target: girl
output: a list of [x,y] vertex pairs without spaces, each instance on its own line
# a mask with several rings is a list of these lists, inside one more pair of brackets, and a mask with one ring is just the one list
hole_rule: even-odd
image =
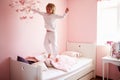
[[[55,30],[56,27],[55,24],[56,19],[60,19],[66,17],[64,16],[68,13],[69,9],[67,8],[66,7],[65,13],[62,15],[56,15],[55,12],[55,8],[56,8],[54,4],[52,3],[48,3],[46,7],[46,12],[41,12],[34,9],[31,10],[35,12],[36,12],[41,15],[43,16],[45,23],[46,33],[44,41],[44,45],[46,50],[49,55],[49,58],[52,53],[51,50],[52,49],[54,57],[55,56],[58,54],[57,51],[55,41],[56,43]],[[50,43],[52,47],[51,49],[50,47]]]

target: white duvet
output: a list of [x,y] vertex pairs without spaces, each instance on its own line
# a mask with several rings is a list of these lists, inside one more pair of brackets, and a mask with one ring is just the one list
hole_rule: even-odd
[[[91,65],[92,63],[92,59],[87,58],[83,58],[83,57],[77,60],[77,64],[76,62],[74,65],[72,65],[69,67],[70,69],[67,70],[69,71],[66,72],[62,70],[58,70],[60,69],[58,68],[63,69],[63,67],[64,66],[65,66],[67,67],[65,67],[64,68],[65,69],[69,68],[68,67],[66,65],[68,64],[63,65],[62,64],[62,68],[61,65],[58,66],[57,62],[56,64],[55,64],[58,69],[52,68],[47,68],[49,69],[45,71],[44,70],[42,75],[43,79],[44,80],[54,80],[54,79],[62,77],[67,75],[71,73],[73,73],[79,69],[80,69],[88,65]],[[63,63],[59,63],[61,64]]]

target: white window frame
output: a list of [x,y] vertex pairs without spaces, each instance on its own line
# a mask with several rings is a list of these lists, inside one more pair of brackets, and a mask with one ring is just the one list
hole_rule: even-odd
[[[120,32],[120,0],[101,0],[103,1],[98,1],[98,9],[97,24],[97,43],[98,45],[102,45],[106,43],[108,41],[113,41],[117,42],[115,41],[120,41],[120,34],[119,36]],[[116,12],[116,17],[113,17],[113,20],[112,17],[113,16],[109,17],[109,16],[111,15],[109,14],[113,15],[112,14],[111,12],[109,13],[104,13],[107,12],[111,11],[111,10],[113,10],[115,11],[112,11],[113,13],[114,15]],[[107,18],[108,17],[110,21],[109,21],[110,23],[105,22],[108,21]],[[105,16],[105,15],[109,15],[108,16]],[[105,17],[101,16],[104,15],[104,16]],[[112,20],[114,21],[112,23]],[[105,20],[106,18],[106,21],[103,20]]]

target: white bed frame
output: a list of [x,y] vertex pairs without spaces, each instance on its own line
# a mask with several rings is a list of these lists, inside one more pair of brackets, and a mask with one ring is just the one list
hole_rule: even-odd
[[[76,51],[84,54],[83,55],[84,57],[91,58],[93,59],[93,75],[92,75],[94,79],[96,77],[96,44],[95,43],[78,43],[78,42],[67,42],[67,49],[69,51],[69,50]],[[88,78],[87,79],[80,79],[80,80],[90,80]],[[90,74],[86,75],[87,76]],[[91,75],[91,74],[90,75]],[[84,75],[85,76],[85,75]]]
[[[61,78],[57,79],[54,80],[90,80],[90,79],[95,77],[95,71],[96,61],[95,63],[96,59],[96,45],[92,43],[81,43],[71,42],[67,42],[67,50],[77,51],[83,53],[83,56],[90,58],[94,59],[93,60],[93,67],[89,67],[85,68],[85,67],[81,69],[76,71],[74,74],[70,74]],[[42,80],[42,74],[41,67],[35,67],[31,65],[25,63],[19,62],[11,58],[10,61],[10,80]]]

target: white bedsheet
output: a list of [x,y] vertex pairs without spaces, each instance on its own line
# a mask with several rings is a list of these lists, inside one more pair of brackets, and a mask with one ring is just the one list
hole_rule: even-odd
[[77,70],[82,68],[88,65],[92,65],[92,59],[83,57],[81,57],[80,59],[79,57],[77,64],[73,65],[72,69],[70,71],[66,72],[64,72],[64,71],[52,68],[49,68],[49,70],[41,72],[44,73],[42,75],[42,79],[45,80],[56,80],[58,78],[68,75],[77,71]]

